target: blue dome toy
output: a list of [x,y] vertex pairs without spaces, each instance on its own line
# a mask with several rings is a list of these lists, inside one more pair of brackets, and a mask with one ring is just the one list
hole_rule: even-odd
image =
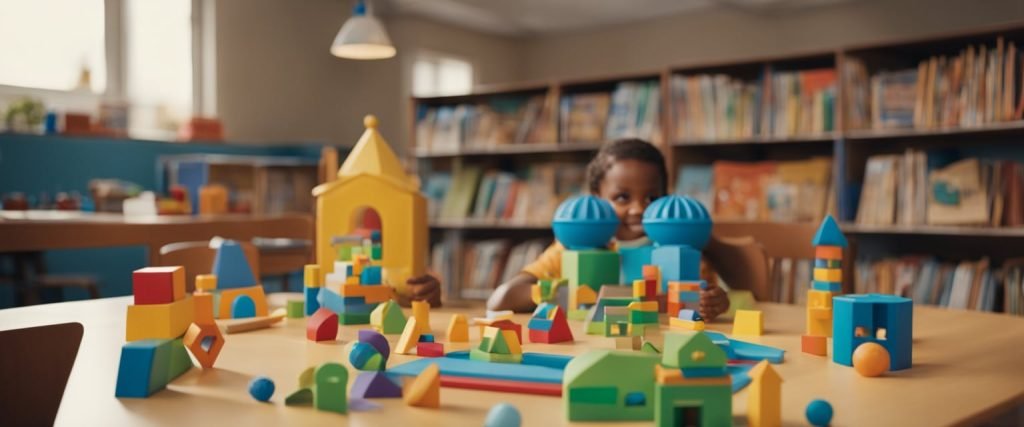
[[561,204],[555,212],[552,223],[552,227],[557,240],[570,250],[605,248],[615,233],[620,223],[611,204],[604,199],[591,195],[584,195],[569,198]]
[[678,195],[669,195],[660,198],[651,203],[646,209],[643,215],[643,227],[648,236],[659,245],[686,245],[699,250],[704,248],[710,238],[712,223],[710,215],[706,208],[699,202],[691,197]]

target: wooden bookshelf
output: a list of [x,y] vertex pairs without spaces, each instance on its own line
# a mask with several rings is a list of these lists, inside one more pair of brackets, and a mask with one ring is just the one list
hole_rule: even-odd
[[[438,170],[452,171],[471,166],[498,168],[519,167],[556,158],[585,163],[603,143],[573,143],[561,127],[564,98],[578,94],[612,92],[623,82],[655,82],[660,96],[658,124],[650,139],[665,153],[672,186],[680,165],[707,164],[719,160],[753,161],[768,160],[798,160],[818,156],[832,156],[832,189],[835,194],[839,220],[852,240],[871,239],[866,248],[890,247],[898,253],[901,243],[916,243],[909,247],[926,248],[930,245],[960,246],[974,252],[955,252],[962,256],[984,257],[984,241],[1024,238],[1024,228],[911,225],[868,226],[854,223],[867,157],[878,154],[897,154],[908,148],[958,150],[965,156],[976,156],[979,147],[1019,148],[1019,141],[1024,135],[1024,120],[989,122],[969,127],[956,126],[890,129],[852,128],[847,120],[849,111],[845,64],[862,60],[870,77],[878,72],[914,68],[921,61],[935,55],[955,55],[969,45],[994,45],[998,37],[1017,43],[1018,52],[1024,52],[1024,21],[974,30],[890,41],[768,57],[739,58],[705,63],[667,64],[661,69],[633,73],[480,87],[470,95],[410,99],[413,113],[425,107],[485,102],[497,97],[545,95],[559,100],[549,124],[554,127],[554,138],[530,143],[433,149],[416,140],[417,114],[413,114],[413,156],[422,175]],[[745,136],[681,137],[674,99],[673,78],[721,74],[736,82],[751,84],[777,75],[832,68],[836,74],[834,98],[832,102],[830,129],[781,134],[762,132]],[[548,229],[547,218],[530,218],[530,222],[468,219],[430,221],[434,234],[463,244],[474,235],[521,237],[527,233],[532,237]],[[980,243],[962,244],[973,239]],[[1024,87],[1024,77],[1017,83]]]

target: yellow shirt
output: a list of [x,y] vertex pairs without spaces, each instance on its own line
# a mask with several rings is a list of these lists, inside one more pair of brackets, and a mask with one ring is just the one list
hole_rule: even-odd
[[[523,272],[527,273],[537,278],[561,278],[561,264],[562,254],[565,249],[561,242],[555,241],[534,261],[523,268]],[[701,264],[701,277],[710,285],[717,284],[717,279],[716,274],[709,264],[702,259]],[[618,251],[618,243],[613,241],[609,246],[609,250]]]

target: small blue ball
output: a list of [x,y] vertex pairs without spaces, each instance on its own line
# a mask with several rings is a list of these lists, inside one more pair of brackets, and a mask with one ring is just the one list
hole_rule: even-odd
[[809,423],[814,426],[826,426],[830,423],[833,416],[833,408],[827,401],[820,399],[816,399],[809,403],[806,409],[806,417]]
[[508,403],[499,403],[490,409],[485,420],[485,427],[521,427],[521,416],[518,409],[514,406]]
[[275,384],[270,378],[264,377],[256,377],[249,384],[249,392],[252,397],[257,400],[263,402],[269,401],[275,390]]

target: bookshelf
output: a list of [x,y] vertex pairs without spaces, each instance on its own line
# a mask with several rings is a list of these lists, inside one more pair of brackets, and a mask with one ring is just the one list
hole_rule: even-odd
[[[710,168],[716,162],[756,162],[781,164],[828,157],[823,213],[834,213],[859,251],[897,256],[919,252],[972,259],[991,256],[994,262],[1022,255],[1009,247],[992,248],[993,242],[1014,242],[1024,237],[1024,227],[1011,227],[999,220],[985,226],[957,224],[907,223],[875,224],[856,221],[870,159],[877,156],[899,155],[915,149],[928,155],[926,174],[945,166],[930,165],[934,151],[937,162],[976,157],[982,162],[1024,162],[1024,148],[1018,143],[1024,135],[1024,120],[1014,116],[1024,88],[1024,22],[967,31],[778,56],[703,63],[666,65],[663,69],[637,73],[484,87],[465,97],[412,98],[414,154],[421,177],[440,171],[454,174],[468,168],[516,171],[540,163],[555,161],[578,165],[585,164],[603,142],[614,139],[606,116],[589,114],[606,108],[614,113],[616,95],[626,90],[658,111],[652,120],[632,130],[657,145],[667,157],[672,191],[677,191],[679,177],[687,166]],[[1002,106],[993,116],[972,121],[951,107],[954,98],[916,98],[900,111],[880,102],[892,87],[887,82],[907,82],[915,70],[926,69],[932,57],[945,56],[949,67],[973,45],[979,58],[982,45],[994,47],[1001,38],[1002,56],[1008,58],[1012,41],[1016,49],[1012,74],[1006,61],[990,68],[1006,71],[1001,82],[1005,96],[987,95]],[[424,140],[420,125],[427,109],[469,103],[485,103],[511,96],[543,98],[542,118],[534,119],[543,127],[542,138],[493,144],[458,143],[438,146]],[[547,216],[532,211],[527,219],[433,218],[430,225],[435,236],[468,245],[474,239],[507,238],[513,241],[551,237]],[[895,124],[891,117],[910,120],[915,107],[935,119]],[[760,215],[756,218],[716,218],[730,222],[774,220]],[[927,101],[938,108],[927,111]]]

